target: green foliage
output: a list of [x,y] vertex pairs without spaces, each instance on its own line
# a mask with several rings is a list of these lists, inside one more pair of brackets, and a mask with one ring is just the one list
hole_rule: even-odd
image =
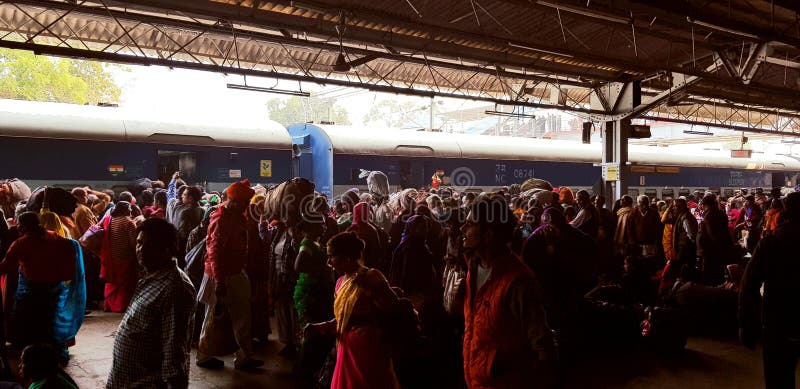
[[267,105],[269,112],[269,118],[285,126],[297,123],[329,121],[337,124],[346,125],[351,124],[347,109],[337,105],[333,99],[327,99],[317,98],[312,95],[311,97],[305,97],[293,96],[287,99],[276,98],[268,101]]
[[118,101],[122,91],[114,82],[108,67],[117,65],[106,65],[96,62],[81,60],[57,58],[36,55],[29,51],[12,50],[0,48],[0,98],[83,104],[109,103]]
[[364,118],[366,124],[390,127],[406,127],[415,115],[419,115],[420,105],[410,101],[399,102],[396,100],[383,100],[375,104],[374,103]]
[[748,142],[743,145],[742,145],[741,141],[731,141],[724,143],[722,146],[723,150],[738,150],[742,149],[747,150],[752,149],[752,145]]

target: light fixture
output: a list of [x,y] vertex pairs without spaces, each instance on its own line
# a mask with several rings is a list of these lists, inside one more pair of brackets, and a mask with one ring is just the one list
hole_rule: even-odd
[[310,97],[310,93],[308,92],[289,90],[270,88],[260,87],[247,85],[237,84],[231,84],[227,84],[227,88],[232,89],[260,92],[280,94],[295,96],[304,97]]
[[502,116],[520,118],[528,118],[532,119],[536,116],[532,114],[519,113],[515,112],[507,112],[492,110],[487,110],[486,109],[485,114],[489,115],[498,116]]
[[689,23],[715,30],[749,38],[753,39],[760,40],[759,36],[752,34],[736,30],[731,29],[713,24],[693,19],[691,17],[687,17],[687,20]]
[[554,3],[546,1],[538,0],[536,4],[552,8],[563,11],[577,14],[613,22],[623,24],[631,24],[633,19],[624,17],[606,13],[593,10],[580,8],[572,6]]
[[683,133],[687,134],[698,135],[711,136],[715,135],[711,132],[708,132],[692,130],[684,130]]
[[786,144],[800,144],[800,139],[781,139],[781,143]]
[[290,5],[291,7],[303,10],[308,11],[324,14],[328,12],[327,10],[321,7],[311,4],[306,3],[301,1],[290,1]]
[[548,54],[565,57],[570,58],[574,57],[572,54],[559,52],[536,48],[529,46],[518,44],[509,41],[508,45],[515,48],[524,49],[538,52]]

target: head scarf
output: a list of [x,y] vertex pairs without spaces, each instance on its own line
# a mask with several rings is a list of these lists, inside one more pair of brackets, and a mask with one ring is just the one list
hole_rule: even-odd
[[549,224],[551,224],[559,228],[565,227],[567,224],[566,218],[562,211],[559,207],[549,207],[544,210],[542,215],[543,219],[549,220]]
[[413,215],[407,219],[404,230],[402,234],[401,244],[403,242],[414,238],[418,235],[425,235],[422,233],[427,233],[428,224],[427,220],[424,216],[418,215]]
[[559,190],[559,201],[563,204],[571,205],[575,202],[574,198],[574,194],[570,187],[561,187]]
[[359,202],[354,208],[352,214],[352,221],[351,225],[356,226],[363,224],[368,224],[369,222],[370,208],[368,203],[364,202]]
[[1,183],[8,185],[11,191],[11,193],[7,195],[11,203],[16,203],[20,201],[24,201],[28,200],[32,193],[30,187],[20,180],[15,178]]
[[115,205],[111,213],[112,217],[114,217],[119,216],[120,212],[128,211],[129,213],[131,210],[131,205],[129,202],[125,201],[120,201],[115,204]]
[[229,199],[237,201],[249,201],[253,197],[255,192],[250,186],[249,180],[247,179],[231,184],[226,190],[226,194]]

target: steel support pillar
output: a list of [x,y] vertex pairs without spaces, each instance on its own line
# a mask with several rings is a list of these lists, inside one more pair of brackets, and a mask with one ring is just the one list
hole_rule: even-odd
[[602,151],[603,164],[608,165],[617,166],[617,179],[614,181],[604,181],[603,193],[606,198],[608,208],[611,209],[611,205],[616,200],[628,194],[628,181],[629,177],[628,156],[628,134],[630,123],[630,119],[620,119],[622,120],[604,122],[603,128],[604,132],[604,143]]
[[609,210],[614,201],[628,194],[628,180],[629,176],[628,157],[628,140],[630,133],[630,120],[633,115],[629,114],[642,105],[641,98],[641,83],[635,81],[623,84],[619,83],[608,84],[596,89],[591,101],[593,109],[604,109],[607,114],[602,122],[603,135],[602,162],[606,169],[616,170],[616,179],[610,180],[608,176],[604,177],[603,194],[606,198]]

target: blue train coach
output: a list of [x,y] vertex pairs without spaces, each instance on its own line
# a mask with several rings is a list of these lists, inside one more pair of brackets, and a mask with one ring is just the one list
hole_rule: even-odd
[[33,187],[46,184],[66,187],[81,185],[121,190],[132,180],[144,177],[168,180],[175,171],[181,171],[187,182],[205,185],[208,190],[222,190],[231,182],[247,178],[253,183],[278,183],[294,176],[291,139],[283,126],[267,120],[254,127],[215,126],[198,122],[158,121],[127,116],[120,108],[6,100],[0,100],[0,177],[18,177]]

